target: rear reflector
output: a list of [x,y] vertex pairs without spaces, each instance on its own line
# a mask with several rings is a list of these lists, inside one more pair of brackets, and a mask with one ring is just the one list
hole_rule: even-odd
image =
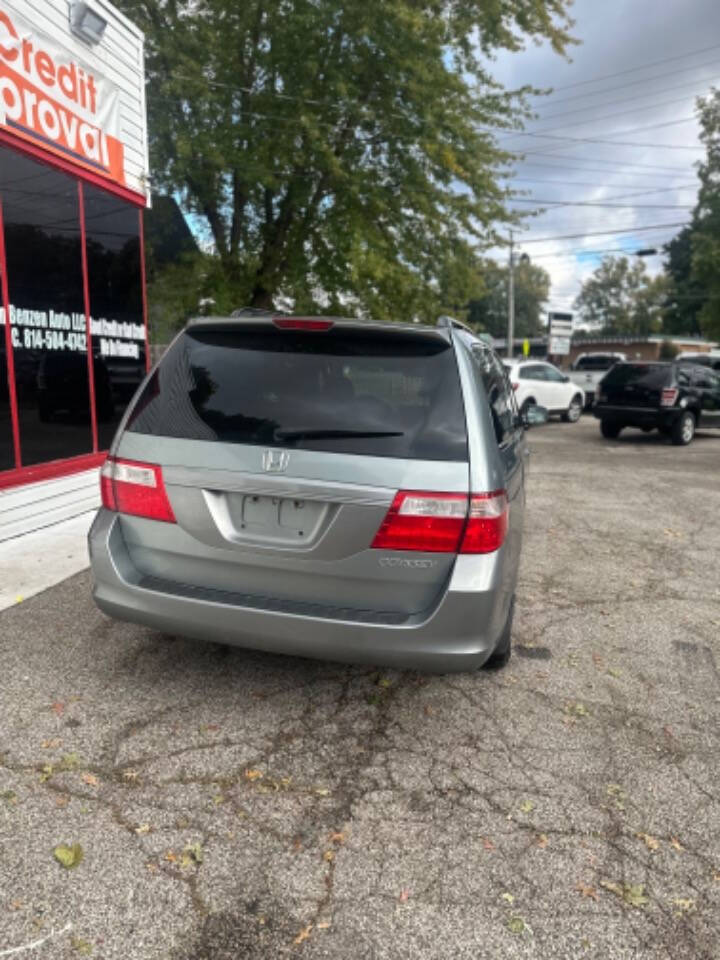
[[519,382],[516,382],[511,384],[513,391],[516,391],[519,387]]
[[334,325],[334,321],[314,318],[285,318],[275,317],[272,322],[277,328],[285,330],[298,330],[318,332],[330,330]]
[[508,515],[507,497],[504,491],[468,496],[464,494],[399,491],[396,496],[371,545],[375,549],[454,553],[487,553],[495,551],[502,545],[507,531]]
[[102,504],[108,509],[121,513],[172,523],[176,522],[174,514],[165,490],[161,467],[157,465],[117,459],[109,457],[102,468],[100,477]]
[[670,407],[674,406],[680,391],[676,388],[663,388],[661,395],[661,406],[666,407]]

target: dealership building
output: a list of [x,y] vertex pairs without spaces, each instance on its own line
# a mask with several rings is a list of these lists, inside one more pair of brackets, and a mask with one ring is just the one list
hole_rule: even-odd
[[148,171],[142,32],[104,0],[70,3],[66,0],[0,0],[0,491],[32,482],[86,471],[100,463],[128,399],[146,372],[149,357],[144,269],[143,211],[148,201]]

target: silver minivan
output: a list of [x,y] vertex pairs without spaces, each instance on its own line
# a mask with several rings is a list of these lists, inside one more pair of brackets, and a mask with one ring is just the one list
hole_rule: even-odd
[[[286,654],[446,672],[507,663],[522,534],[528,449],[524,429],[502,363],[486,343],[447,317],[435,327],[327,318],[268,315],[197,319],[177,337],[131,401],[101,473],[102,505],[88,535],[96,603],[105,614],[172,634]],[[546,412],[536,407],[527,416],[541,423]]]

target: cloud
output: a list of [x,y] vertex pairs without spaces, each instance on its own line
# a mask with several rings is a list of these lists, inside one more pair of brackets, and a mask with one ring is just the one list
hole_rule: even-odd
[[[526,134],[497,134],[499,144],[519,154],[511,186],[545,209],[516,234],[517,247],[550,272],[553,282],[550,309],[569,309],[582,284],[606,252],[633,254],[639,248],[660,247],[681,229],[672,225],[688,221],[697,193],[696,162],[702,158],[695,115],[695,99],[720,83],[720,41],[720,4],[715,0],[694,0],[691,10],[683,3],[659,3],[655,0],[576,0],[574,35],[583,43],[570,51],[571,62],[557,56],[546,46],[530,46],[522,53],[498,55],[491,73],[510,89],[530,84],[537,88],[554,87],[552,95],[532,99],[539,116],[526,124]],[[646,260],[650,273],[661,269],[661,255]],[[516,202],[516,209],[534,209],[528,202]],[[507,258],[507,251],[497,251],[498,259]]]

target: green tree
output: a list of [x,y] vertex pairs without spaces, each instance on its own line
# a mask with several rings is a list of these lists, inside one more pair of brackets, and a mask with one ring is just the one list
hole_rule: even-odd
[[604,257],[599,266],[584,284],[575,302],[575,306],[584,321],[599,329],[602,333],[620,335],[648,335],[662,330],[663,307],[667,297],[669,282],[666,276],[649,277],[643,260],[631,262],[627,257]]
[[441,309],[467,301],[477,288],[473,249],[494,242],[493,225],[510,219],[497,171],[510,157],[497,148],[490,127],[512,127],[524,115],[523,97],[506,92],[489,74],[487,64],[497,49],[521,50],[525,42],[547,40],[561,54],[570,41],[566,0],[250,0],[119,0],[120,7],[146,31],[150,141],[154,186],[181,196],[185,209],[203,218],[227,288],[238,305],[270,306],[284,296],[309,307],[361,309],[382,317],[434,316]]
[[701,139],[706,150],[706,157],[699,167],[700,186],[697,205],[693,215],[692,238],[692,266],[689,281],[703,291],[704,301],[699,311],[699,323],[701,332],[709,337],[720,339],[720,91],[713,88],[710,94],[698,101],[701,126]]
[[665,268],[670,281],[668,299],[663,322],[663,331],[672,334],[684,334],[697,335],[701,334],[700,323],[700,311],[706,298],[704,285],[692,275],[692,247],[693,231],[692,227],[685,227],[664,247],[667,257]]
[[[544,309],[549,296],[551,279],[546,270],[526,260],[520,260],[514,270],[515,308],[515,337],[531,337],[541,335],[545,329]],[[480,269],[480,277],[485,289],[482,296],[469,302],[468,322],[478,330],[489,333],[495,337],[507,336],[509,273],[509,268],[488,259]]]

